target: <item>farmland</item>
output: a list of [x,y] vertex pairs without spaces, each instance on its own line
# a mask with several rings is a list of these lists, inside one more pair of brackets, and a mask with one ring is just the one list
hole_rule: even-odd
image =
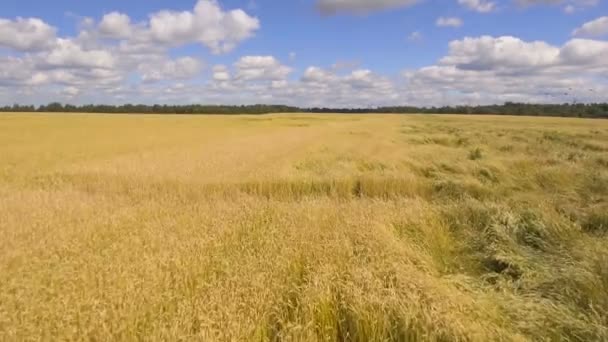
[[608,339],[608,122],[602,120],[481,116],[281,114],[258,116],[222,116],[42,114],[1,114],[0,119],[0,341],[30,340],[371,341],[510,341],[547,340],[590,341]]

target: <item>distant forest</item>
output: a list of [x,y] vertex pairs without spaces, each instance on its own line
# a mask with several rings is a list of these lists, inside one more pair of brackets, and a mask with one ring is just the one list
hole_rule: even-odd
[[241,106],[215,105],[137,105],[130,104],[120,105],[82,105],[78,106],[58,103],[51,103],[47,105],[36,106],[18,105],[0,107],[0,112],[45,112],[94,113],[153,114],[259,114],[282,113],[384,113],[407,114],[419,113],[438,114],[504,115],[574,117],[597,118],[608,118],[608,103],[580,104],[535,104],[507,102],[501,105],[469,106],[422,107],[406,106],[383,107],[369,108],[321,108],[317,107],[307,108],[278,105],[245,105]]

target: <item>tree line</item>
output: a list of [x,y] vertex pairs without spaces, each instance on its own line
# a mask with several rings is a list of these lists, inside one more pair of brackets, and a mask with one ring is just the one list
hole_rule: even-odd
[[566,117],[608,118],[608,103],[574,104],[569,103],[559,104],[537,104],[508,102],[498,105],[460,106],[427,107],[401,106],[366,108],[337,108],[315,107],[310,108],[281,105],[267,105],[263,104],[249,105],[153,105],[135,104],[113,105],[74,105],[55,102],[45,105],[36,106],[16,104],[12,106],[0,107],[0,112],[38,112],[61,113],[100,113],[135,114],[210,114],[227,115],[250,114],[291,113],[383,113],[408,114],[419,113],[426,114],[456,114],[489,115],[553,116]]

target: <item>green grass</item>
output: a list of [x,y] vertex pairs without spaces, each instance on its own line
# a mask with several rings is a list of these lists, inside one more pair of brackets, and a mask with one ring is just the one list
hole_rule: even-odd
[[508,117],[358,115],[180,116],[73,115],[0,115],[0,341],[44,340],[357,341],[607,341],[608,335],[608,172],[605,155],[608,148],[608,123],[598,120]]

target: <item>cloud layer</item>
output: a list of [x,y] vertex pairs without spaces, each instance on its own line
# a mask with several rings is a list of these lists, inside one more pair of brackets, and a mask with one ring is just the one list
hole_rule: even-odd
[[391,9],[392,8],[407,7],[416,4],[422,0],[318,0],[317,5],[318,9],[323,13],[328,14],[334,14],[343,12],[350,13],[366,13],[379,10]]
[[604,16],[586,23],[581,26],[573,31],[573,36],[588,36],[593,37],[604,36],[608,36],[608,16]]
[[[363,106],[406,105],[481,104],[509,101],[553,102],[606,100],[601,95],[608,93],[608,42],[600,39],[608,33],[607,17],[601,17],[574,28],[573,37],[559,46],[543,41],[529,41],[511,36],[471,36],[450,41],[445,55],[421,68],[403,70],[400,74],[386,75],[355,63],[341,63],[295,67],[295,52],[280,58],[271,54],[231,55],[229,62],[215,65],[196,56],[177,56],[172,53],[177,46],[199,45],[214,55],[234,51],[244,41],[253,37],[261,26],[260,20],[241,9],[225,10],[216,0],[199,0],[192,10],[179,12],[166,10],[150,14],[145,21],[137,22],[124,13],[110,12],[96,20],[87,17],[82,20],[78,34],[72,37],[59,36],[56,28],[37,18],[0,19],[0,49],[8,52],[0,56],[0,103],[42,103],[56,100],[77,103],[224,103],[228,104],[279,103],[302,106]],[[413,5],[416,1],[388,1],[320,0],[319,7],[328,13],[369,11]],[[458,1],[468,8],[485,13],[494,10],[489,1]],[[464,23],[458,17],[439,17],[434,24],[443,27],[459,27]],[[569,1],[519,1],[521,5],[550,4],[565,5]],[[414,37],[423,37],[419,31]]]

